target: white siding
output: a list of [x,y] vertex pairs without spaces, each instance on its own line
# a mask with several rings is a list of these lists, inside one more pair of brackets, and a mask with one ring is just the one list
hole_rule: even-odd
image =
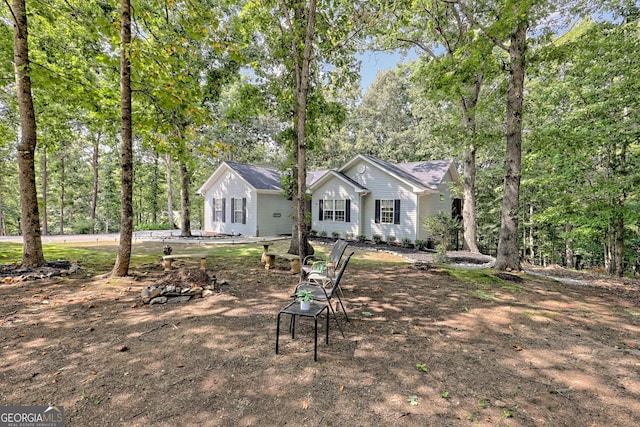
[[285,199],[279,194],[258,194],[257,203],[257,220],[258,228],[255,234],[261,236],[272,236],[292,233],[292,202]]
[[[345,238],[347,233],[351,233],[354,238],[359,234],[358,223],[360,212],[359,204],[360,204],[359,196],[354,190],[352,186],[341,180],[335,178],[329,180],[313,192],[311,207],[312,222],[311,223],[311,229],[319,232],[323,231],[326,232],[328,237],[331,237],[333,232],[339,232],[341,238]],[[319,200],[350,200],[350,222],[342,221],[333,221],[319,220]]]
[[[239,234],[251,236],[255,235],[256,227],[256,216],[255,212],[256,200],[255,192],[241,179],[234,173],[227,172],[210,187],[205,196],[205,232],[211,233],[234,234]],[[246,205],[247,211],[246,224],[231,222],[232,216],[232,198],[240,199],[247,198]],[[225,223],[213,222],[213,199],[225,198]]]
[[[359,163],[354,164],[351,168],[342,172],[347,176],[370,190],[369,194],[363,197],[363,212],[360,218],[363,220],[362,231],[369,239],[375,234],[380,235],[385,240],[387,236],[394,235],[399,242],[403,237],[409,237],[412,241],[416,239],[417,209],[417,198],[408,185],[403,182],[392,177],[387,173],[368,163],[362,162],[365,166],[364,172],[359,172]],[[400,199],[400,224],[375,223],[375,199],[384,200],[391,200]]]

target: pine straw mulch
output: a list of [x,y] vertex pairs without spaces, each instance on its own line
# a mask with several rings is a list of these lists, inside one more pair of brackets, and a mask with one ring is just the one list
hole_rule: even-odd
[[[297,278],[283,270],[265,271],[259,261],[228,263],[213,259],[207,273],[216,277],[221,290],[206,297],[179,304],[142,305],[140,299],[141,290],[166,276],[159,264],[133,269],[131,278],[115,279],[83,276],[81,271],[69,276],[0,284],[0,346],[0,405],[63,405],[68,426],[164,426],[187,425],[222,426],[432,426],[633,426],[640,417],[640,314],[638,281],[620,282],[604,278],[588,286],[572,285],[519,273],[508,273],[522,280],[487,278],[465,283],[430,264],[365,266],[352,262],[344,278],[344,298],[351,321],[341,318],[346,337],[342,338],[334,322],[330,323],[330,344],[319,341],[319,362],[313,363],[313,321],[298,320],[295,340],[291,339],[284,321],[280,355],[275,354],[275,321],[279,308],[288,303]],[[400,261],[391,255],[379,255],[383,259]]]

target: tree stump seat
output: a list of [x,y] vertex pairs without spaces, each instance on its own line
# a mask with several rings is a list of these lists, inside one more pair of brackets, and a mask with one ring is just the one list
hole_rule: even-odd
[[277,257],[285,259],[290,262],[290,266],[291,272],[296,274],[300,272],[300,262],[299,255],[292,254],[286,253],[270,253],[268,252],[263,254],[263,262],[265,262],[265,269],[268,270],[274,268],[276,259]]
[[172,269],[172,261],[176,259],[200,259],[200,269],[205,271],[206,267],[206,260],[208,256],[207,254],[175,254],[170,255],[164,255],[162,258],[164,265],[164,270],[168,271]]

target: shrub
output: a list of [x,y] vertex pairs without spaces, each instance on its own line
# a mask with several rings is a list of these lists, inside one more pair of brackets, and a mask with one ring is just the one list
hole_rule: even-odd
[[418,250],[419,250],[423,251],[427,249],[428,245],[428,242],[425,240],[420,239],[416,239],[414,243],[414,247]]
[[372,239],[375,244],[378,244],[382,242],[382,236],[377,234],[373,234],[375,235],[372,235]]
[[88,219],[79,219],[75,221],[74,221],[72,225],[71,226],[72,233],[77,234],[89,234],[91,231],[91,221]]
[[309,231],[309,235],[312,237],[316,237],[318,235],[318,231],[313,229]]
[[404,248],[409,248],[413,246],[412,244],[412,240],[411,239],[407,237],[403,237],[401,240],[401,246]]
[[433,260],[437,263],[446,263],[450,260],[449,259],[447,255],[447,249],[446,245],[442,244],[438,244],[436,247],[436,252],[433,256]]
[[423,219],[423,227],[432,237],[436,244],[436,248],[440,250],[440,246],[444,247],[445,253],[449,243],[454,235],[460,231],[462,227],[460,221],[454,219],[449,215],[441,211],[439,214],[433,217],[428,217]]
[[319,232],[319,236],[322,237],[327,237],[327,232],[324,230],[323,230]]
[[367,242],[365,241],[367,240],[366,236],[367,235],[361,234],[357,236],[357,241],[361,243]]
[[172,230],[174,229],[173,225],[166,223],[143,223],[135,226],[135,230],[138,231],[142,231],[163,230]]
[[345,236],[346,240],[354,240],[354,234],[352,233],[346,233]]
[[336,231],[334,231],[330,234],[332,234],[332,238],[339,239],[340,237],[340,232]]
[[394,244],[396,241],[396,236],[392,235],[387,235],[385,241],[389,244]]

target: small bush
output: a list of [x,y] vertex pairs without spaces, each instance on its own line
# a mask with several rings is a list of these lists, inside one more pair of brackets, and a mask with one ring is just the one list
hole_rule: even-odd
[[410,248],[414,245],[412,245],[412,241],[411,239],[407,237],[403,237],[401,240],[401,246],[404,248]]
[[80,220],[76,220],[71,226],[71,229],[73,234],[89,234],[91,231],[91,221],[88,219],[78,219]]
[[420,239],[416,239],[414,243],[415,248],[418,250],[423,251],[427,249],[428,247],[428,242],[425,240]]
[[367,240],[366,236],[367,235],[361,234],[357,236],[357,241],[361,243],[367,242],[365,241]]
[[136,231],[143,231],[164,230],[172,230],[174,229],[173,225],[166,223],[145,223],[141,224],[138,224],[135,228]]
[[445,244],[438,244],[436,247],[436,252],[433,257],[433,260],[437,263],[446,263],[450,260],[449,259],[447,255],[447,248]]
[[385,241],[389,244],[394,244],[396,241],[396,236],[392,235],[387,235]]
[[327,237],[327,232],[323,230],[319,232],[319,236],[322,237]]
[[352,233],[346,233],[345,236],[346,240],[354,240],[354,234]]
[[334,231],[330,234],[332,234],[332,238],[339,239],[340,237],[340,232],[336,231]]
[[318,231],[313,229],[309,231],[309,235],[312,237],[316,237],[318,235]]
[[377,234],[373,234],[375,235],[372,235],[372,239],[375,244],[378,244],[382,242],[382,236]]

